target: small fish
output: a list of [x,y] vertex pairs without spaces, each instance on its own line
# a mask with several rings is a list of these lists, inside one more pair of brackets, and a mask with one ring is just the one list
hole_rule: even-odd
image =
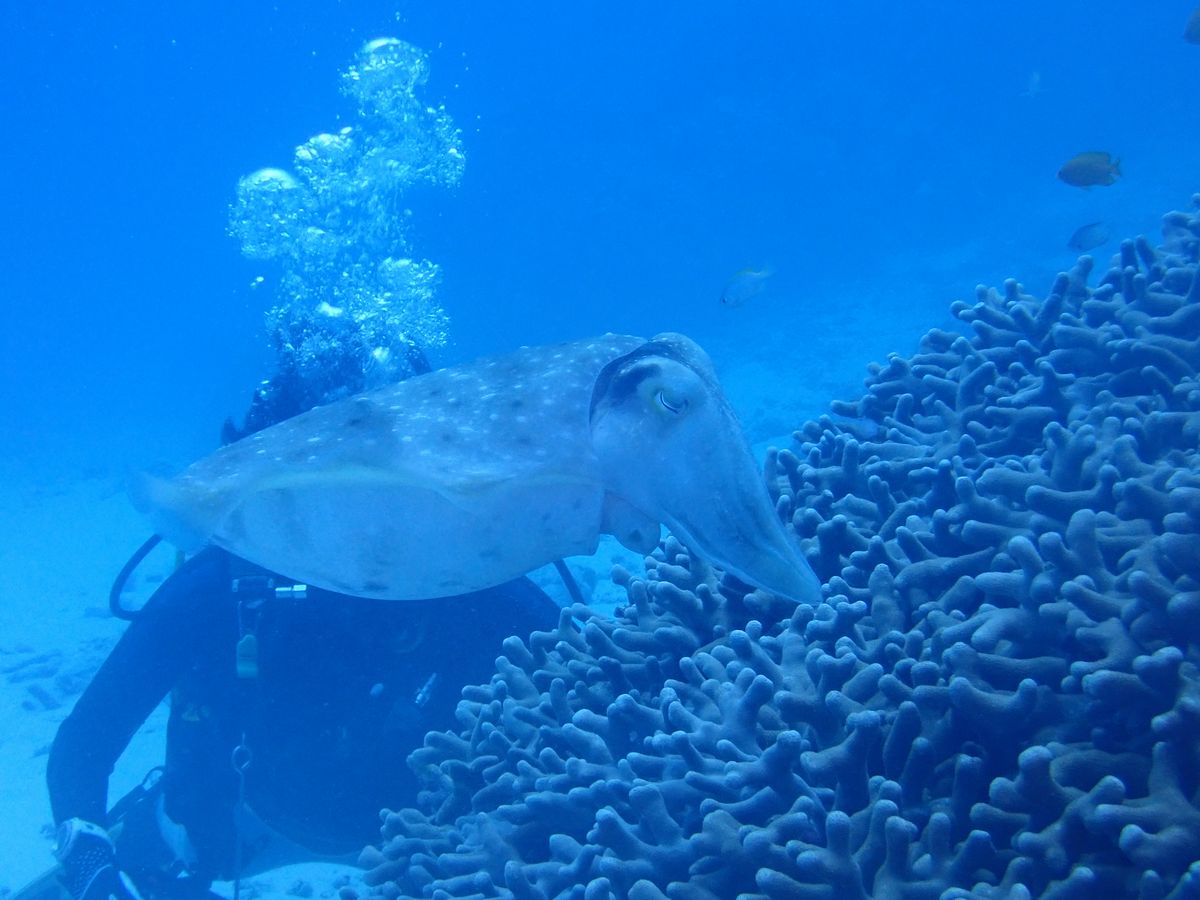
[[1080,253],[1085,253],[1108,242],[1110,238],[1110,232],[1107,226],[1102,222],[1093,222],[1080,227],[1073,234],[1067,244],[1068,248]]
[[1200,7],[1197,7],[1190,16],[1186,25],[1183,35],[1185,41],[1195,44],[1200,44]]
[[1121,174],[1119,159],[1114,159],[1109,153],[1100,151],[1091,151],[1078,154],[1065,162],[1058,172],[1058,178],[1070,185],[1085,188],[1112,185]]
[[773,269],[765,266],[759,269],[747,268],[738,271],[728,280],[721,293],[720,302],[724,305],[730,307],[739,307],[765,290],[767,280],[773,273]]
[[438,673],[434,672],[416,693],[413,700],[414,704],[419,707],[423,707],[427,703],[431,696],[435,685],[438,679]]

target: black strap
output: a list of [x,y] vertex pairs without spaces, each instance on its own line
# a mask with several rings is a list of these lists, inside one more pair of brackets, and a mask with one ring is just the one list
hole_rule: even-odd
[[576,580],[571,573],[564,560],[560,558],[555,560],[553,564],[569,594],[574,602],[584,605],[586,604]]
[[155,534],[145,541],[133,554],[118,573],[110,590],[109,597],[109,608],[114,617],[128,621],[132,621],[137,616],[137,611],[127,609],[121,605],[121,594],[129,577],[145,558],[162,540],[161,536]]

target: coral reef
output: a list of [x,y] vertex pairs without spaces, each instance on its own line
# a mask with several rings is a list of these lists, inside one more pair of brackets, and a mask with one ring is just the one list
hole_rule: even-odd
[[508,640],[491,684],[464,692],[458,733],[434,733],[408,761],[426,782],[422,808],[385,812],[381,846],[363,851],[368,881],[382,897],[683,900],[863,897],[1200,897],[1200,212],[1167,215],[1164,244],[1126,240],[1113,267],[1091,288],[1086,256],[1039,301],[1012,281],[953,307],[972,335],[930,331],[914,356],[873,367],[863,396],[797,432],[795,449],[770,452],[765,478],[827,590],[824,605],[794,607],[712,571],[670,538],[649,558],[645,579],[614,571],[629,600],[612,620],[578,606],[564,611],[557,631]]

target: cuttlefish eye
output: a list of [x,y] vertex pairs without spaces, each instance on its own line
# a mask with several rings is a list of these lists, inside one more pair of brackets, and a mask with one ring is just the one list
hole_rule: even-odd
[[656,394],[655,398],[659,406],[667,412],[674,414],[680,414],[688,407],[687,399],[682,397],[678,398],[674,398],[668,397],[665,391],[661,389]]

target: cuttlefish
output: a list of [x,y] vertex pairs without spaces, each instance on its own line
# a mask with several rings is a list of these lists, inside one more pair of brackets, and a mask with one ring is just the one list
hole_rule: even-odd
[[318,407],[224,447],[170,480],[146,478],[135,491],[135,501],[150,517],[157,532],[187,551],[214,544],[263,567],[323,588],[356,596],[398,600],[454,595],[494,586],[564,556],[594,553],[603,532],[643,554],[657,546],[663,524],[690,550],[741,580],[797,602],[819,603],[821,586],[781,522],[706,352],[684,335],[666,333],[650,339],[611,334],[583,341],[535,347],[421,375],[365,394]]

